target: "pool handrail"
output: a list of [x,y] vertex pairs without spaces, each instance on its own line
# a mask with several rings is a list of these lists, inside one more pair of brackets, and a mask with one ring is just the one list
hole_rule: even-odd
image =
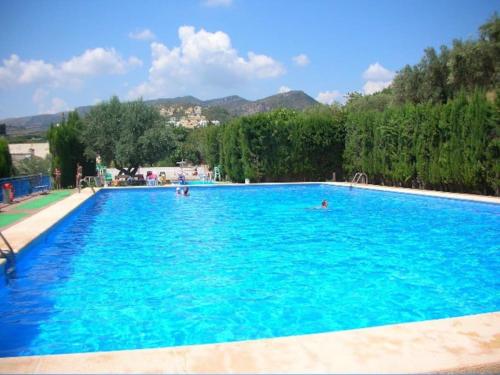
[[352,183],[362,183],[367,184],[368,182],[368,178],[366,174],[362,172],[357,172],[353,178],[351,182]]
[[[13,272],[14,272],[15,268],[15,254],[13,248],[5,237],[2,232],[0,232],[0,236],[6,245],[8,249],[9,250],[4,250],[1,246],[0,249],[0,258],[4,258],[7,262],[4,269],[7,276]],[[10,266],[8,266],[9,261],[10,262]]]

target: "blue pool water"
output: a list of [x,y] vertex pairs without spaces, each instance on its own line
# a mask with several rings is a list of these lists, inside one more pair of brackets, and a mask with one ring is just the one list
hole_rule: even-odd
[[[0,288],[0,356],[14,356],[161,347],[295,335],[466,315],[500,310],[500,206],[494,205],[320,185],[212,187],[192,187],[190,197],[175,196],[173,189],[135,189],[101,191],[22,253],[18,261],[16,277]],[[324,198],[331,203],[327,210],[317,208]]]
[[186,184],[191,185],[212,185],[215,183],[211,181],[201,180],[191,180],[186,182],[188,183]]

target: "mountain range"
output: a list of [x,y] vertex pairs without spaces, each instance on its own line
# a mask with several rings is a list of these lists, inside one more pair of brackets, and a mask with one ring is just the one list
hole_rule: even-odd
[[[164,98],[144,101],[146,104],[155,106],[161,108],[172,106],[198,106],[202,107],[202,111],[211,108],[220,108],[226,111],[232,117],[249,115],[260,112],[265,112],[280,108],[285,108],[301,110],[319,104],[317,101],[302,91],[289,91],[253,101],[248,100],[236,95],[204,101],[192,96],[187,96],[172,98]],[[62,112],[54,114],[46,114],[4,119],[0,120],[0,124],[7,124],[7,135],[37,134],[47,130],[51,124],[60,122],[63,116],[67,116],[68,112]],[[81,116],[85,116],[91,110],[92,106],[83,106],[75,109]]]

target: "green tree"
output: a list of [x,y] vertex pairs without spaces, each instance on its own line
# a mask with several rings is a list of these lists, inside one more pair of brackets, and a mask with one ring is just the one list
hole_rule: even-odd
[[224,126],[214,125],[209,125],[206,127],[195,129],[195,133],[197,134],[198,148],[200,155],[201,160],[208,164],[210,168],[212,168],[220,164],[221,164],[221,141],[222,131],[224,128]]
[[220,146],[221,152],[221,161],[225,172],[230,179],[236,182],[241,182],[245,179],[242,160],[241,139],[241,117],[224,126],[221,137],[221,142]]
[[122,172],[134,176],[139,167],[144,164],[152,164],[170,154],[175,148],[175,141],[172,127],[167,125],[157,109],[147,105],[141,100],[121,104],[117,97],[113,97],[109,102],[105,102],[93,107],[85,119],[85,125],[83,133],[83,140],[85,144],[85,152],[88,157],[94,158],[99,154],[105,164],[114,166]]
[[8,177],[12,176],[13,172],[12,160],[10,154],[7,140],[3,137],[0,137],[0,177]]
[[491,19],[479,28],[479,38],[475,40],[454,40],[451,48],[442,45],[439,54],[432,48],[428,48],[424,51],[424,55],[418,64],[413,66],[407,65],[396,75],[392,84],[395,102],[401,104],[406,102],[417,103],[424,103],[428,101],[435,103],[443,103],[459,94],[461,90],[472,91],[477,88],[484,89],[496,89],[500,81],[500,20],[496,12]]
[[488,144],[485,151],[485,170],[487,186],[491,187],[496,196],[500,195],[500,89],[496,91],[496,97],[492,108],[490,126],[488,137]]
[[83,124],[77,112],[70,112],[67,120],[63,118],[62,122],[55,125],[51,125],[47,134],[49,142],[49,148],[52,155],[52,165],[54,170],[57,166],[61,171],[61,185],[64,187],[75,186],[75,181],[77,162],[82,165],[84,175],[95,175],[95,163],[94,159],[90,159],[84,155],[84,146],[82,139]]
[[227,110],[221,107],[216,106],[213,106],[209,107],[203,108],[203,114],[209,122],[214,121],[218,121],[222,124],[229,122],[233,117]]
[[331,178],[333,171],[341,179],[343,172],[342,166],[345,138],[345,119],[344,112],[340,109],[336,107],[319,106],[300,113],[295,118],[291,119],[292,124],[291,129],[292,150],[291,164],[293,167],[293,173],[299,180],[311,180],[316,181]]
[[[220,150],[220,161],[230,179],[241,183],[246,177],[255,182],[270,181],[323,180],[331,177],[333,171],[340,177],[342,173],[342,160],[345,133],[344,126],[344,113],[342,108],[321,106],[302,113],[286,109],[239,118],[220,128],[220,136],[215,128],[206,132],[212,139],[208,144],[207,150]],[[219,146],[215,146],[213,140],[218,140]]]
[[34,156],[24,159],[15,164],[16,174],[21,175],[44,174],[51,174],[51,169],[52,159],[50,155],[46,155],[48,156],[45,158]]
[[488,21],[480,27],[480,41],[483,45],[484,49],[488,50],[489,58],[493,62],[494,66],[494,71],[495,73],[492,80],[494,89],[496,89],[500,83],[500,18],[496,12],[495,12],[489,21]]

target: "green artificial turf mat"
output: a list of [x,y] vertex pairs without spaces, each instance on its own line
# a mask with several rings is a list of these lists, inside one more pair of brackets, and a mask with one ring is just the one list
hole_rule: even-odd
[[51,192],[47,195],[41,196],[28,202],[20,204],[16,209],[26,210],[37,209],[41,208],[62,199],[70,195],[72,191],[68,190],[60,190]]
[[0,227],[3,227],[11,224],[12,223],[21,219],[28,215],[27,213],[7,213],[4,212],[0,213]]

